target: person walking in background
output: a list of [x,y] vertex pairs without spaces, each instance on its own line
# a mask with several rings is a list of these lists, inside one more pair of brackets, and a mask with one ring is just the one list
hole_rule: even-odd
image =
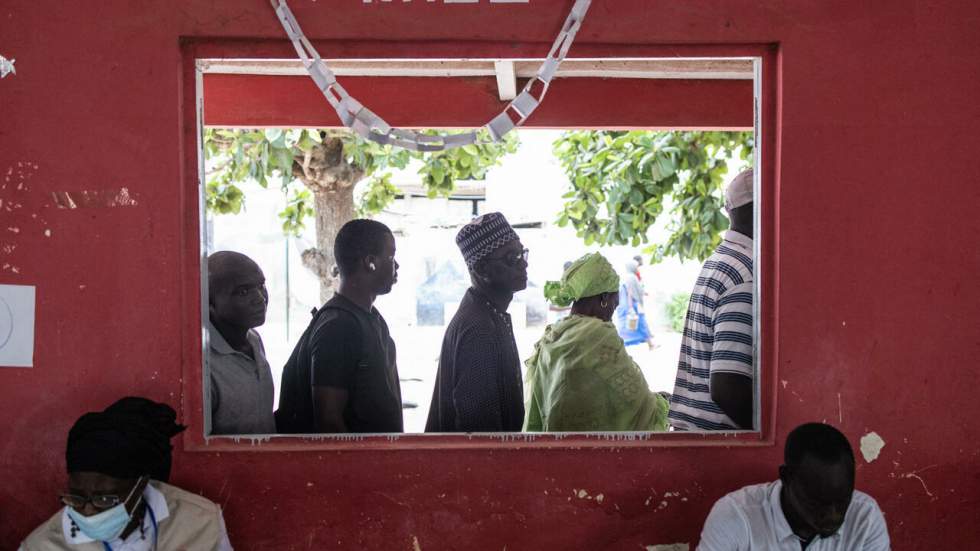
[[639,276],[639,263],[634,259],[627,262],[625,266],[626,270],[619,289],[619,305],[615,313],[616,327],[619,334],[626,346],[646,343],[649,349],[653,350],[656,346],[648,325],[644,308],[644,289]]
[[524,398],[520,361],[508,308],[515,293],[527,287],[528,251],[501,212],[492,212],[476,218],[458,231],[456,240],[470,273],[471,283],[444,335],[434,389],[425,432],[479,432],[520,431],[524,418]]
[[618,303],[620,280],[611,264],[600,253],[591,253],[579,258],[565,270],[560,282],[548,282],[543,293],[551,303],[572,308],[569,316],[547,327],[543,336],[537,343],[533,355],[527,361],[527,410],[524,431],[664,431],[667,427],[668,402],[662,395],[651,392],[640,369],[629,355],[611,320]]

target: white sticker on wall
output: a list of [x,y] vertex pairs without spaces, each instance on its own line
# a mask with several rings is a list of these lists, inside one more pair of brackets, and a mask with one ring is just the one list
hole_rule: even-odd
[[33,367],[35,310],[35,287],[20,285],[0,285],[0,367]]

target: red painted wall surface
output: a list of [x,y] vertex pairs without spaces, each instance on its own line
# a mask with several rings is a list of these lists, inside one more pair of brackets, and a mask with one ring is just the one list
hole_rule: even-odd
[[[773,478],[785,434],[799,422],[824,419],[839,425],[853,441],[874,430],[887,442],[877,462],[859,460],[858,485],[876,497],[886,514],[895,549],[968,549],[978,546],[980,459],[975,370],[980,353],[980,294],[977,281],[980,192],[975,135],[980,123],[977,34],[980,6],[974,2],[831,2],[595,0],[572,55],[611,55],[772,43],[778,65],[773,139],[770,273],[772,316],[764,325],[765,353],[771,360],[771,445],[666,446],[655,444],[571,449],[424,449],[275,451],[273,445],[227,451],[192,451],[178,439],[173,480],[224,505],[232,539],[238,549],[344,548],[447,549],[639,549],[656,543],[694,542],[713,501],[731,489]],[[291,52],[266,1],[257,0],[67,3],[47,0],[0,6],[0,54],[16,60],[17,73],[0,83],[0,282],[38,286],[35,369],[0,369],[0,540],[9,548],[57,508],[55,494],[64,482],[63,446],[67,429],[77,416],[125,394],[142,394],[195,410],[196,398],[181,395],[199,337],[187,325],[199,300],[192,295],[196,239],[186,221],[197,208],[185,170],[195,154],[189,148],[182,44],[202,39],[284,57]],[[545,53],[571,2],[532,0],[527,4],[464,4],[293,0],[292,7],[308,34],[330,46],[335,57],[503,57]],[[56,191],[117,190],[126,187],[129,205],[57,209],[50,196]],[[578,499],[572,489],[605,499]]]
[[[753,84],[751,80],[681,80],[573,78],[557,80],[550,88],[545,100],[525,126],[554,127],[569,126],[569,115],[581,127],[618,128],[642,127],[710,129],[721,128],[751,130],[753,123]],[[385,120],[393,126],[410,127],[482,126],[502,110],[494,77],[473,77],[453,79],[348,77],[343,79],[344,89],[367,106],[383,106]],[[205,74],[204,79],[204,122],[211,126],[341,126],[340,120],[308,76],[294,77],[224,74]],[[439,95],[453,100],[439,103],[435,111],[430,90],[437,90]],[[597,97],[609,105],[596,106]],[[288,107],[284,107],[282,98],[288,98]],[[639,97],[642,101],[627,100]]]

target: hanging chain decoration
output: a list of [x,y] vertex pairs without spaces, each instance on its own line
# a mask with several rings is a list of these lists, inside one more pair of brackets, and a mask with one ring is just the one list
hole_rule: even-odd
[[[363,137],[383,145],[390,145],[417,151],[438,151],[480,142],[479,135],[484,129],[495,142],[500,142],[505,134],[524,123],[544,99],[551,81],[572,44],[592,0],[576,0],[549,52],[536,74],[502,112],[480,129],[460,134],[443,134],[431,135],[412,130],[393,128],[379,116],[349,95],[303,33],[285,0],[270,0],[282,25],[310,76],[333,108],[344,125]],[[532,90],[540,83],[540,88],[536,93]]]

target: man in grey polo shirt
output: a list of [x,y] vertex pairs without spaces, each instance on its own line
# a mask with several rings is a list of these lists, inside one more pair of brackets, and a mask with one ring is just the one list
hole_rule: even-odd
[[807,423],[796,428],[787,437],[784,453],[784,464],[779,469],[779,481],[748,486],[726,495],[714,505],[704,525],[698,551],[734,551],[739,550],[806,551],[889,551],[890,542],[884,518],[874,498],[854,489],[855,468],[853,451],[845,436],[832,426],[820,423]]
[[266,359],[261,338],[253,329],[265,323],[268,294],[263,273],[257,264],[245,255],[230,251],[220,251],[208,256],[209,330],[208,379],[210,388],[211,434],[271,434],[277,432],[273,414],[274,388],[270,367]]

